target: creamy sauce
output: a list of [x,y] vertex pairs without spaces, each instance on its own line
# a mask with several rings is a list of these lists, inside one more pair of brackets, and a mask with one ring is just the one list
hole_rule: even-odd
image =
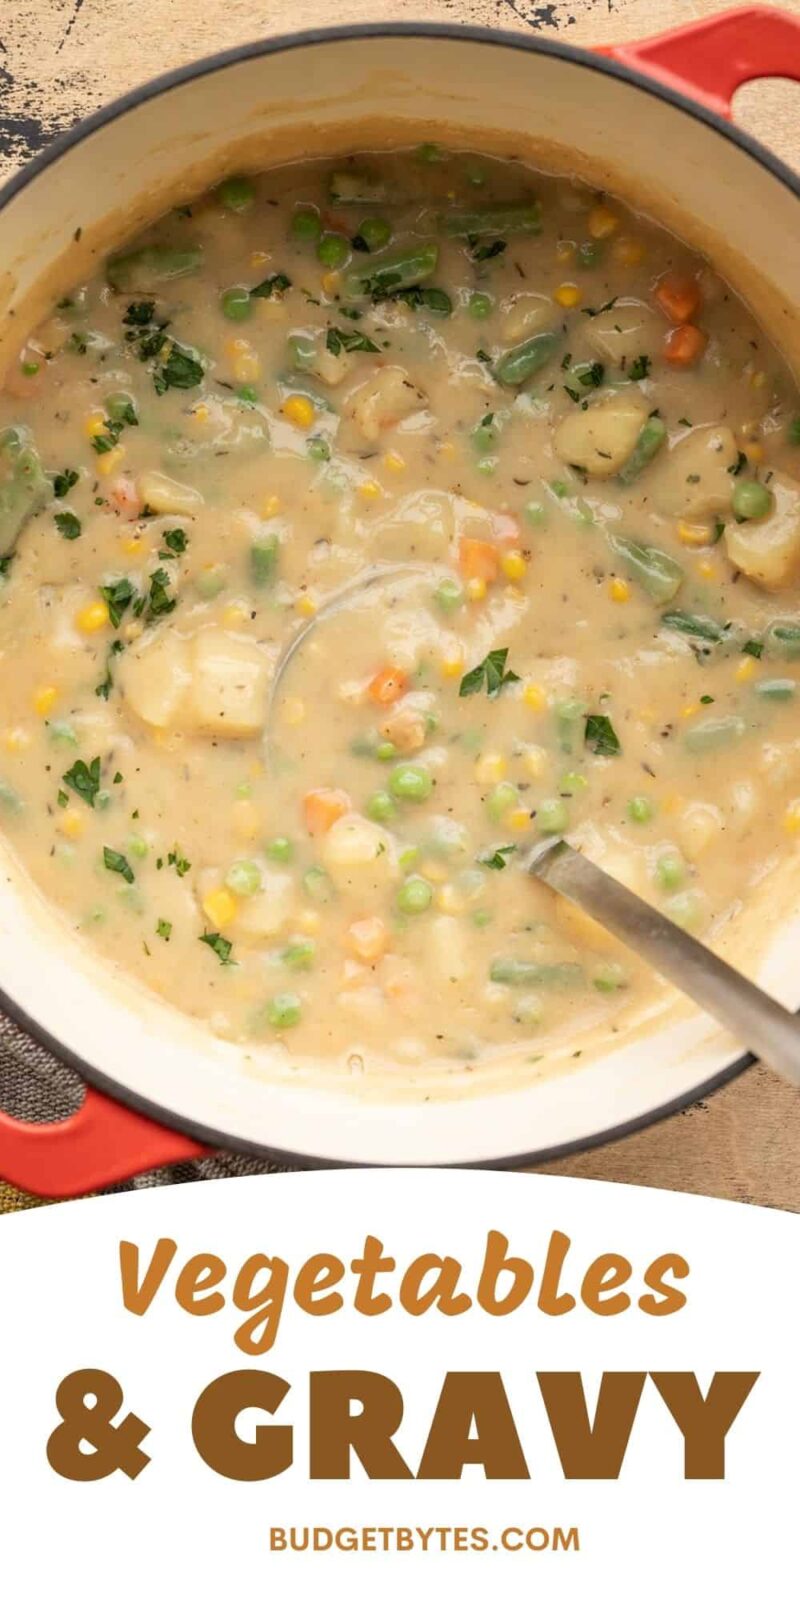
[[[563,832],[692,932],[712,938],[795,849],[800,832],[800,740],[795,719],[800,657],[800,401],[785,365],[745,307],[713,271],[662,230],[610,199],[505,162],[425,148],[403,155],[292,167],[237,181],[171,215],[64,300],[19,355],[0,398],[0,802],[4,832],[45,895],[101,954],[228,1038],[283,1041],[297,1057],[467,1064],[547,1051],[615,1028],[654,999],[653,979],[631,956],[524,874],[525,851],[540,837]],[[273,688],[276,665],[303,629],[297,648]]]

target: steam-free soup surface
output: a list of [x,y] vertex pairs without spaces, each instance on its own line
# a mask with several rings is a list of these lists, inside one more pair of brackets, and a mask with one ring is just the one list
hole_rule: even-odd
[[[610,199],[507,163],[430,148],[237,178],[164,220],[62,300],[13,365],[0,400],[1,824],[33,878],[83,940],[224,1036],[284,1043],[290,1052],[377,1062],[537,1057],[590,1029],[612,1029],[651,993],[647,971],[524,873],[525,854],[539,838],[564,833],[692,932],[709,938],[795,850],[800,827],[800,750],[796,710],[800,655],[800,427],[796,389],[777,351],[724,282],[671,237]],[[306,631],[273,692],[275,662]]]

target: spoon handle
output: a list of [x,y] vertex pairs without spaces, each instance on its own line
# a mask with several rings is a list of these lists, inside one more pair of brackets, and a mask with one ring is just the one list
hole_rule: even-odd
[[535,848],[526,864],[529,871],[589,914],[741,1039],[769,1066],[800,1088],[800,1020],[687,932],[560,839]]

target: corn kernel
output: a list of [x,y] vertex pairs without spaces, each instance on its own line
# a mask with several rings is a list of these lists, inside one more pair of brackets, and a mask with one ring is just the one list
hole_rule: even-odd
[[641,241],[625,236],[621,236],[613,242],[612,253],[615,261],[619,264],[625,266],[634,266],[640,264],[645,254],[645,248]]
[[443,440],[439,446],[438,453],[447,458],[452,458],[456,453],[456,448],[455,443],[451,440]]
[[677,526],[677,534],[679,541],[686,546],[700,548],[711,544],[713,537],[712,531],[707,525],[699,524],[691,524],[681,520]]
[[280,499],[276,494],[271,494],[267,496],[262,504],[261,513],[264,518],[269,518],[274,516],[280,511],[281,503]]
[[624,579],[617,577],[613,577],[609,584],[609,592],[611,600],[617,603],[624,603],[630,600],[631,590],[629,583]]
[[619,217],[605,205],[598,204],[590,211],[588,219],[588,230],[591,237],[597,240],[607,238],[615,232],[619,226]]
[[527,569],[525,558],[519,550],[509,550],[501,557],[501,568],[504,575],[510,582],[517,583],[524,577]]
[[233,830],[238,838],[244,841],[255,839],[260,833],[263,826],[263,818],[261,810],[249,799],[236,800],[231,809],[231,821]]
[[358,483],[357,490],[362,499],[369,501],[373,501],[380,497],[382,491],[379,484],[372,480],[366,480]]
[[762,445],[757,442],[745,444],[744,449],[748,462],[753,465],[757,465],[763,462],[765,453]]
[[475,763],[475,777],[480,784],[493,784],[503,780],[507,770],[507,761],[499,752],[488,752],[481,755]]
[[99,456],[95,466],[98,476],[105,477],[110,476],[118,470],[126,454],[125,447],[119,443],[109,451]]
[[321,283],[324,293],[329,296],[334,296],[338,291],[340,284],[340,274],[335,271],[329,271],[322,276]]
[[312,402],[306,395],[294,394],[287,397],[282,406],[282,410],[285,417],[296,426],[307,430],[313,423],[315,415],[315,410]]
[[202,908],[205,916],[216,930],[222,930],[234,920],[237,912],[237,902],[233,894],[227,888],[221,887],[208,891],[202,898]]
[[236,381],[241,384],[252,383],[257,380],[261,373],[261,363],[258,354],[248,340],[238,337],[227,340],[225,349],[230,362],[233,375]]
[[574,257],[576,249],[575,242],[568,240],[559,240],[556,245],[556,257],[559,261],[564,262],[570,260]]
[[439,669],[442,676],[447,679],[457,677],[462,673],[464,664],[464,658],[460,651],[453,651],[452,653],[444,656],[440,659],[439,665]]
[[288,697],[284,702],[281,713],[281,720],[287,726],[298,726],[305,720],[306,708],[304,703],[301,699],[294,697]]
[[449,915],[459,915],[463,913],[464,907],[463,898],[453,884],[445,883],[440,888],[435,896],[437,908]]
[[511,829],[515,831],[523,831],[530,827],[531,819],[530,813],[523,807],[518,807],[509,812],[506,819]]
[[426,859],[420,866],[419,870],[421,874],[431,882],[438,884],[442,884],[447,881],[448,869],[447,865],[442,861]]
[[395,473],[399,473],[405,470],[406,463],[403,457],[397,451],[388,451],[383,458],[383,465],[385,469]]
[[486,598],[487,588],[486,580],[480,577],[476,577],[469,580],[466,586],[467,597],[471,601],[478,602]]
[[707,580],[716,578],[718,574],[715,563],[706,559],[699,562],[697,568],[697,572],[699,576]]
[[88,415],[84,423],[84,431],[87,437],[91,439],[101,434],[105,428],[105,418],[102,411],[95,410]]
[[250,264],[254,269],[262,266],[268,263],[271,258],[269,252],[262,250],[256,250],[251,253]]
[[522,694],[523,701],[528,708],[537,711],[543,711],[547,706],[547,696],[543,687],[537,683],[530,681],[525,683]]
[[52,685],[43,685],[35,690],[33,697],[33,708],[37,715],[43,718],[47,717],[52,710],[58,697],[58,689]]
[[210,414],[208,406],[201,402],[194,407],[191,413],[192,419],[196,422],[203,424],[208,420]]
[[222,614],[223,625],[231,628],[239,626],[247,620],[249,614],[246,608],[240,604],[233,603],[226,606]]
[[752,680],[757,672],[757,661],[751,656],[747,656],[738,663],[735,672],[735,678],[738,683],[746,683]]
[[318,609],[318,603],[314,597],[308,593],[302,593],[297,598],[295,604],[295,608],[299,614],[305,617],[311,617],[315,615]]
[[666,795],[661,805],[662,812],[670,815],[683,808],[684,800],[680,795],[673,793]]
[[144,630],[144,626],[141,621],[137,620],[126,623],[122,631],[123,636],[125,643],[131,643],[138,639],[142,634]]
[[549,757],[547,752],[543,747],[535,745],[528,745],[523,752],[523,762],[530,777],[537,779],[543,776],[549,767]]
[[321,926],[321,917],[319,913],[309,908],[301,911],[298,916],[297,921],[299,927],[304,933],[313,934],[318,932]]
[[101,600],[94,600],[82,608],[77,614],[75,619],[76,625],[81,632],[91,634],[99,631],[107,625],[109,620],[109,610],[105,602]]
[[582,299],[582,292],[578,285],[565,282],[556,289],[554,297],[558,304],[564,308],[569,309],[576,307]]
[[759,371],[752,374],[750,382],[753,388],[760,389],[766,385],[767,379],[767,374],[763,371]]
[[123,553],[128,556],[135,559],[143,559],[149,552],[150,547],[148,542],[140,535],[133,536],[124,538],[121,542],[121,548]]
[[75,840],[83,835],[85,828],[85,819],[75,808],[70,806],[59,814],[58,823],[59,830],[67,839]]
[[784,815],[783,821],[783,825],[786,832],[792,835],[800,835],[800,799],[795,799],[789,804]]
[[688,703],[681,709],[681,716],[685,719],[693,718],[701,709],[700,703],[696,702]]
[[29,733],[25,729],[17,727],[9,729],[5,732],[3,740],[6,749],[11,753],[17,753],[27,748],[31,742]]

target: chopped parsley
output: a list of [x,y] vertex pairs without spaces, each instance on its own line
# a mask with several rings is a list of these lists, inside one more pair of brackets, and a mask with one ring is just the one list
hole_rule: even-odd
[[742,648],[742,653],[758,660],[762,657],[764,647],[763,642],[755,639],[749,639],[744,644]]
[[162,543],[166,547],[158,551],[160,559],[174,559],[186,551],[188,544],[188,538],[184,530],[176,528],[168,531],[163,535]]
[[740,450],[737,455],[737,460],[727,469],[730,474],[734,476],[738,476],[747,464],[747,455]]
[[651,365],[651,358],[645,354],[640,354],[631,363],[627,370],[630,381],[641,381],[648,377]]
[[349,353],[358,352],[379,353],[379,347],[365,334],[357,330],[345,330],[329,327],[326,337],[326,347],[334,356],[339,356],[343,350]]
[[182,853],[176,845],[169,853],[167,858],[168,864],[174,867],[179,878],[183,878],[191,869],[191,863]]
[[492,853],[478,857],[479,863],[490,869],[495,870],[504,870],[507,865],[507,857],[516,851],[517,846],[513,844],[497,847]]
[[148,326],[153,322],[155,314],[155,303],[152,299],[129,303],[122,320],[126,326],[140,328]]
[[585,733],[585,743],[596,755],[609,757],[618,755],[621,751],[621,743],[609,718],[601,714],[591,714],[586,718]]
[[504,253],[507,248],[507,242],[501,239],[497,239],[490,243],[481,243],[477,237],[471,234],[468,239],[472,261],[483,262],[494,258]]
[[153,383],[157,394],[161,395],[171,388],[188,389],[201,384],[204,374],[204,369],[201,363],[190,350],[176,342],[171,342],[167,358],[153,371]]
[[217,932],[212,933],[204,933],[199,940],[210,947],[218,957],[223,966],[234,965],[231,959],[232,943]]
[[55,513],[54,521],[62,537],[70,542],[80,538],[82,527],[80,519],[71,510]]
[[80,475],[74,469],[66,468],[53,476],[53,491],[56,498],[60,499],[65,497],[78,481]]
[[94,808],[101,782],[101,765],[99,757],[95,757],[89,765],[83,760],[78,759],[69,770],[63,774],[63,782],[91,808]]
[[291,281],[285,273],[280,272],[270,275],[249,291],[252,297],[263,298],[267,299],[281,295],[291,288]]
[[118,852],[105,846],[103,850],[103,858],[105,867],[111,872],[118,874],[129,884],[133,884],[135,880],[133,871],[126,857]]
[[485,688],[487,695],[494,699],[507,684],[520,681],[518,675],[510,670],[506,670],[508,648],[491,650],[482,661],[462,678],[459,689],[459,697],[466,697],[480,692]]
[[168,614],[176,608],[177,599],[169,594],[170,574],[163,568],[159,567],[150,575],[150,585],[148,593],[137,600],[134,610],[137,616],[144,615],[146,622]]
[[114,657],[123,652],[125,645],[119,640],[114,640],[108,650],[105,678],[97,686],[95,690],[96,696],[107,701],[113,686],[112,662]]
[[110,585],[101,586],[99,591],[108,607],[110,620],[114,628],[118,628],[124,614],[137,594],[137,590],[126,577]]
[[166,942],[169,942],[172,934],[172,923],[164,919],[158,919],[156,926],[157,935]]

